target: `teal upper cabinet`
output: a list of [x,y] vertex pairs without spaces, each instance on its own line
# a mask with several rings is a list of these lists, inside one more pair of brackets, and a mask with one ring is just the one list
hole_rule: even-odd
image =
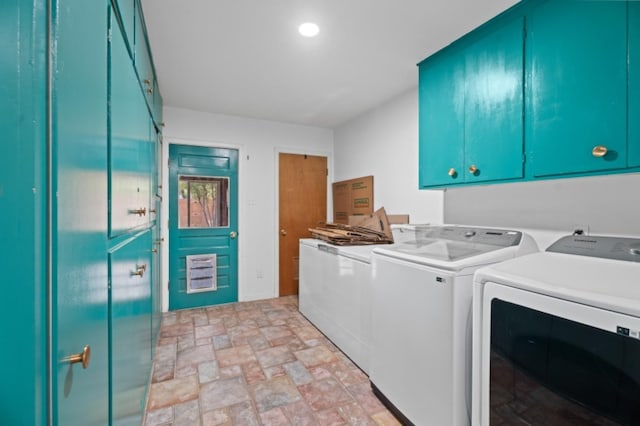
[[629,53],[628,110],[628,117],[629,167],[640,167],[640,2],[634,1],[630,1],[628,11],[629,15],[629,37],[628,35]]
[[151,180],[149,174],[150,169],[152,144],[151,140],[148,111],[138,83],[131,59],[128,54],[120,31],[113,30],[111,43],[110,96],[111,137],[109,143],[110,162],[109,175],[109,237],[116,237],[131,229],[148,224]]
[[468,48],[466,53],[465,124],[465,173],[467,182],[500,180],[519,178],[523,176],[523,21],[521,17],[512,21],[483,37]]
[[122,24],[125,34],[125,38],[128,42],[129,47],[133,50],[135,36],[134,25],[134,0],[117,0],[117,4],[118,10]]
[[446,49],[422,62],[419,67],[419,139],[420,187],[428,187],[464,183],[521,178],[523,174],[523,57],[524,53],[523,36],[523,17],[518,17],[507,22],[492,32],[484,31],[463,44]]
[[528,19],[529,84],[527,94],[526,131],[533,177],[627,168],[627,142],[626,127],[627,97],[627,3],[622,1],[595,1],[553,0],[534,8]]
[[146,30],[144,24],[144,20],[140,3],[136,1],[136,7],[135,11],[136,15],[135,28],[135,64],[137,71],[139,80],[144,92],[147,103],[152,111],[153,110],[154,100],[153,94],[154,90],[154,77],[152,64],[146,36]]
[[419,69],[419,140],[419,177],[420,187],[436,185],[444,185],[462,181],[460,174],[464,166],[464,61],[452,52],[444,51],[422,63]]

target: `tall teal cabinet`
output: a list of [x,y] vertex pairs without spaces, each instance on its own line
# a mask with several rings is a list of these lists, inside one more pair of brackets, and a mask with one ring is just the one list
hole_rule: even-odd
[[[0,125],[4,139],[0,147],[0,261],[3,296],[0,300],[0,337],[4,343],[0,371],[7,386],[0,386],[0,425],[72,425],[140,424],[151,367],[152,348],[157,336],[161,310],[159,264],[161,248],[159,215],[161,198],[158,175],[162,102],[147,40],[143,14],[138,1],[34,0],[8,0],[0,5],[0,67]],[[136,67],[144,59],[144,72]]]

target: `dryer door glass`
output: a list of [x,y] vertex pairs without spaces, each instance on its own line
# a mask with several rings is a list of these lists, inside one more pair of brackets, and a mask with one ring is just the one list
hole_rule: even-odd
[[600,329],[494,298],[491,305],[490,411],[492,423],[503,424],[534,424],[538,425],[575,424],[587,425],[640,424],[640,340]]

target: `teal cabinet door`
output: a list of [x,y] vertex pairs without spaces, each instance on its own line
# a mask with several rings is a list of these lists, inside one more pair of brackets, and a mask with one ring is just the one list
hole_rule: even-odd
[[117,0],[117,7],[124,31],[125,36],[125,40],[126,40],[130,49],[133,50],[134,44],[135,34],[134,27],[135,29],[134,18],[134,4],[135,0]]
[[151,296],[152,258],[151,254],[152,234],[149,229],[116,247],[109,253],[110,309],[111,372],[112,394],[111,425],[140,425],[142,420],[146,387],[151,369]]
[[[51,366],[53,385],[52,401],[54,412],[52,424],[73,426],[100,425],[108,424],[109,390],[108,304],[107,225],[107,69],[108,1],[65,0],[53,3],[57,14],[52,27],[55,48],[52,53],[52,146],[52,253],[51,262],[53,281],[52,285]],[[83,352],[84,346],[89,346],[91,354],[86,370],[81,363],[71,364],[68,357]]]
[[629,53],[628,110],[628,125],[629,167],[640,167],[640,2],[634,1],[628,2],[629,24],[629,33],[628,37]]
[[1,1],[0,6],[0,130],[3,139],[0,145],[0,261],[2,296],[0,300],[0,337],[3,347],[0,357],[0,375],[4,383],[0,386],[0,423],[4,425],[24,425],[45,426],[49,421],[45,409],[49,395],[46,385],[49,361],[46,356],[48,329],[46,322],[48,304],[46,299],[47,265],[46,251],[48,206],[47,145],[46,137],[47,121],[46,96],[48,88],[44,77],[48,60],[47,17],[43,1],[21,0]]
[[527,19],[528,71],[529,82],[526,116],[526,135],[529,147],[534,177],[618,169],[626,167],[627,159],[626,110],[627,80],[627,28],[626,23],[627,3],[622,1],[553,0],[536,7]]
[[524,135],[523,112],[523,17],[500,26],[467,48],[465,56],[466,63],[465,74],[466,87],[465,92],[465,166],[463,171],[466,182],[474,182],[523,178],[523,139]]
[[114,20],[112,26],[110,81],[110,101],[111,135],[109,143],[109,199],[110,203],[109,228],[111,237],[117,237],[132,229],[147,225],[149,220],[150,180],[150,167],[152,143],[150,141],[149,116],[145,101],[138,83],[132,61],[126,49],[123,37]]
[[154,103],[153,95],[154,91],[154,77],[150,53],[146,36],[146,31],[140,1],[135,2],[136,7],[135,36],[135,65],[140,83],[142,87],[145,97],[147,103],[151,110]]
[[426,60],[419,65],[419,184],[421,188],[462,182],[465,176],[463,172],[464,162],[464,111],[465,63],[456,52],[443,52]]

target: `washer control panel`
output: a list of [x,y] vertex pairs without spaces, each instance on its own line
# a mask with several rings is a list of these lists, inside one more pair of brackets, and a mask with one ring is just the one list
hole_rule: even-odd
[[475,228],[460,226],[433,226],[423,228],[418,231],[421,238],[435,239],[492,245],[502,247],[506,247],[515,246],[519,244],[522,238],[522,233],[518,231],[497,229]]
[[603,258],[624,261],[640,262],[640,238],[630,238],[616,237],[575,235],[564,237],[552,244],[546,251],[553,252]]

